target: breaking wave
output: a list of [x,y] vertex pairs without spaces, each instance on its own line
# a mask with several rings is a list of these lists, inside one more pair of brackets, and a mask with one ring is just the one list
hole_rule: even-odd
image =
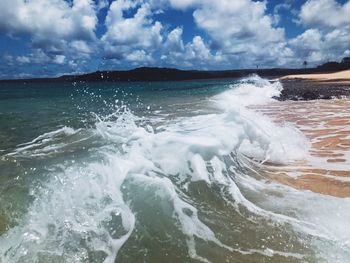
[[[296,190],[265,180],[263,171],[265,162],[277,164],[304,159],[308,153],[306,138],[294,127],[287,125],[277,125],[268,118],[251,110],[249,106],[268,102],[281,92],[281,84],[254,77],[241,80],[226,91],[208,99],[208,104],[218,111],[214,113],[153,121],[137,116],[127,109],[107,116],[98,116],[94,127],[83,130],[66,127],[44,134],[29,142],[18,146],[16,150],[8,155],[12,158],[37,158],[68,151],[73,143],[79,142],[79,150],[86,152],[84,157],[75,158],[73,154],[70,161],[53,164],[48,171],[49,179],[29,190],[33,200],[27,212],[0,239],[0,262],[46,262],[60,260],[67,262],[140,262],[140,258],[150,262],[179,259],[181,255],[192,260],[204,262],[223,262],[233,256],[238,257],[256,256],[288,258],[307,261],[310,257],[321,258],[328,257],[327,248],[338,247],[338,260],[348,257],[349,240],[345,233],[327,227],[327,223],[302,204],[303,198],[311,198],[316,202],[322,203],[324,208],[333,206],[335,198]],[[248,239],[244,235],[250,236],[254,227],[257,235]],[[343,218],[334,218],[335,223],[345,223]],[[90,145],[95,145],[95,151],[89,152]],[[348,200],[343,200],[343,205],[348,205]],[[314,218],[319,218],[316,224]]]

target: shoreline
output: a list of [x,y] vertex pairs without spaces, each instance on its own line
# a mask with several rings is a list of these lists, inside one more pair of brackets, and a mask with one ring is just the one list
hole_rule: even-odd
[[281,166],[276,166],[273,164],[265,164],[266,172],[266,177],[270,180],[302,190],[308,190],[317,193],[343,198],[350,198],[350,192],[350,114],[348,110],[350,107],[350,98],[343,99],[303,101],[276,101],[272,103],[255,107],[254,109],[263,114],[271,117],[276,123],[283,124],[290,123],[304,134],[310,144],[309,153],[305,160],[297,161],[293,161]]
[[309,74],[303,74],[287,75],[280,78],[280,79],[284,80],[299,79],[313,81],[339,81],[346,80],[350,81],[350,70],[344,70],[342,71],[335,72],[329,73]]
[[276,98],[278,102],[263,106],[257,109],[270,116],[278,123],[291,123],[297,127],[310,141],[310,155],[304,163],[292,163],[288,164],[283,167],[276,167],[272,165],[267,165],[267,177],[271,180],[290,186],[296,189],[307,190],[317,193],[343,198],[350,198],[350,168],[349,164],[350,152],[350,145],[349,141],[350,131],[350,116],[348,111],[350,103],[350,70],[340,72],[324,74],[289,75],[279,78],[283,88],[280,97]]
[[345,70],[347,71],[342,71],[333,73],[317,74],[288,75],[279,78],[283,86],[283,89],[280,96],[276,99],[283,101],[287,100],[291,100],[295,101],[302,100],[330,99],[337,98],[350,97],[350,70]]

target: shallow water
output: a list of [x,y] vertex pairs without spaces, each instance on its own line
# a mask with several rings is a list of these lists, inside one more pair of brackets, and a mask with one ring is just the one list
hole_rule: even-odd
[[253,108],[270,116],[278,123],[283,123],[288,122],[295,126],[305,134],[309,141],[310,146],[309,155],[301,162],[289,163],[283,167],[269,167],[271,177],[279,181],[297,188],[306,189],[316,192],[341,197],[350,197],[350,101],[347,97],[342,99],[306,101],[296,101],[274,102],[267,105],[261,105]]
[[275,104],[273,97],[279,94],[282,86],[254,76],[247,79],[237,80],[142,83],[9,84],[0,86],[0,262],[250,262],[346,262],[350,260],[350,200],[305,190],[271,179],[270,166],[283,167],[297,163],[304,163],[312,157],[312,141],[304,135],[296,124],[277,121],[279,115],[260,113],[253,105],[261,110],[266,106]]

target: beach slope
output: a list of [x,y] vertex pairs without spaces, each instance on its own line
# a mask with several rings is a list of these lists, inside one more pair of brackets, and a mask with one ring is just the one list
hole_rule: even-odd
[[346,71],[333,72],[335,73],[315,74],[287,75],[279,79],[283,85],[283,90],[279,99],[282,100],[303,100],[326,99],[339,98],[346,97],[350,97],[350,70],[344,70]]
[[284,80],[299,79],[317,81],[346,81],[350,83],[350,70],[343,70],[345,71],[341,71],[332,73],[312,74],[308,74],[288,75],[281,78],[280,79]]

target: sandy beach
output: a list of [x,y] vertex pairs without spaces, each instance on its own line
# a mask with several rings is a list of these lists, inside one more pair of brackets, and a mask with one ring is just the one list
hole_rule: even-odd
[[332,73],[316,74],[307,74],[293,75],[289,75],[279,78],[282,80],[302,79],[303,80],[322,81],[327,81],[340,82],[338,81],[350,83],[350,70],[345,70],[343,71],[336,72]]

